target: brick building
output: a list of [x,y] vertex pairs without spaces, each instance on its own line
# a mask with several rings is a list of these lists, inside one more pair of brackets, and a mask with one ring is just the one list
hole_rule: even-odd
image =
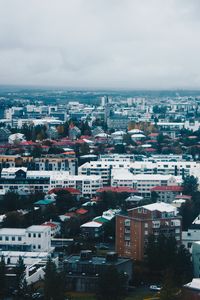
[[128,210],[128,215],[117,215],[116,220],[116,250],[120,256],[125,257],[131,258],[137,260],[143,260],[145,253],[145,247],[148,240],[148,236],[151,234],[158,235],[161,233],[167,236],[174,236],[179,244],[181,240],[181,217],[177,215],[177,209],[173,206],[169,204],[162,202],[150,204],[148,205],[142,206]]

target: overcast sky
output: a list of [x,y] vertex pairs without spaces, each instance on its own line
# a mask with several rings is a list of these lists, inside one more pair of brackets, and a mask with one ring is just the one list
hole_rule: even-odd
[[194,0],[0,0],[0,84],[10,84],[52,86],[61,86],[77,88],[114,88],[143,89],[190,88],[200,89],[200,0]]

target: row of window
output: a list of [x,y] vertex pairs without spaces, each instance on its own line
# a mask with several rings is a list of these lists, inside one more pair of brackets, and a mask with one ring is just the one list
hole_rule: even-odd
[[21,236],[15,237],[17,236],[0,236],[0,241],[4,241],[2,240],[7,241],[22,241],[22,237]]

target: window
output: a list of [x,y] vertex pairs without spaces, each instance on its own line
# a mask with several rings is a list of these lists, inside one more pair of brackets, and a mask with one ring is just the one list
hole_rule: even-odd
[[9,237],[7,235],[5,238],[6,241],[9,241]]
[[0,236],[0,240],[2,240],[2,236]]
[[23,239],[20,237],[18,237],[18,241],[21,241]]
[[41,249],[41,245],[38,245],[38,249]]
[[36,234],[34,232],[33,237],[36,238]]
[[41,234],[39,232],[38,237],[39,238],[41,238]]
[[31,233],[29,233],[28,235],[29,239],[31,237]]
[[12,240],[13,241],[15,241],[15,237],[13,235]]
[[145,223],[145,228],[148,228],[148,223]]
[[36,249],[36,247],[37,246],[33,245],[33,249]]

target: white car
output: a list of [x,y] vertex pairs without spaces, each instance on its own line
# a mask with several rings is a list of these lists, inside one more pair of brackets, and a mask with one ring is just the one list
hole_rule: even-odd
[[158,285],[151,285],[150,288],[151,291],[160,291],[161,289],[162,288]]

